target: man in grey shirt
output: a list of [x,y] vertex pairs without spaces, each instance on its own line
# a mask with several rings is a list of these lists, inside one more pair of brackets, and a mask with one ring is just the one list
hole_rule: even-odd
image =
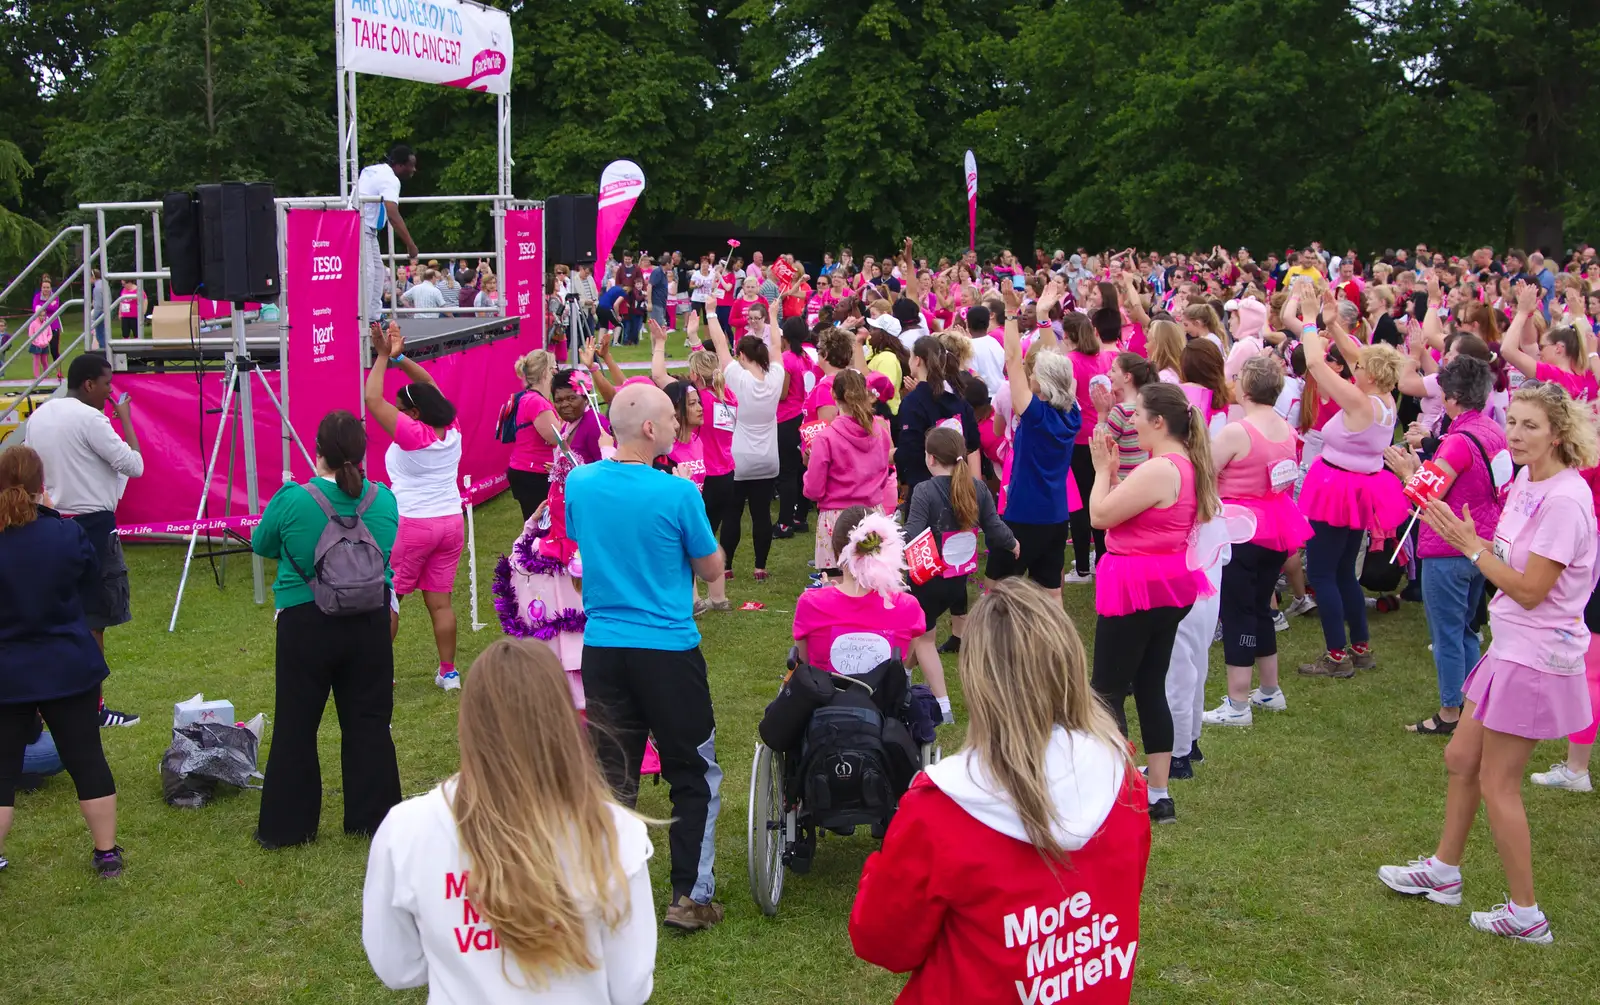
[[[447,302],[438,285],[441,279],[440,273],[434,269],[426,269],[423,274],[422,281],[403,293],[400,299],[403,304],[410,307],[429,310],[445,307]],[[440,314],[435,313],[420,313],[413,316],[421,318],[438,318]]]

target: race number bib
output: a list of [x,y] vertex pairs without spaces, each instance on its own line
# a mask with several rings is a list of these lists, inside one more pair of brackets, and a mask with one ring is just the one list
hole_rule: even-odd
[[1492,547],[1495,557],[1503,563],[1510,565],[1511,542],[1502,536],[1496,535],[1494,539]]
[[1282,492],[1292,487],[1298,478],[1300,473],[1299,463],[1292,459],[1283,459],[1274,464],[1270,470],[1269,477],[1273,492]]
[[721,402],[713,402],[713,427],[720,431],[732,433],[736,424],[734,407]]
[[888,641],[880,635],[867,632],[851,632],[836,636],[830,648],[829,659],[835,672],[849,676],[854,676],[866,674],[891,657],[892,653]]

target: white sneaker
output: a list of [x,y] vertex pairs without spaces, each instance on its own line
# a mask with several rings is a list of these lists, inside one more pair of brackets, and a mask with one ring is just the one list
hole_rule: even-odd
[[1283,611],[1279,610],[1274,612],[1273,616],[1274,632],[1283,632],[1288,630],[1290,626],[1287,617]]
[[1550,944],[1553,939],[1547,919],[1541,911],[1531,924],[1520,921],[1513,915],[1509,903],[1500,903],[1488,912],[1471,912],[1470,923],[1477,930],[1524,942],[1539,944]]
[[1316,609],[1317,603],[1313,597],[1307,595],[1294,599],[1284,612],[1288,617],[1297,616],[1306,614]]
[[453,670],[447,673],[436,673],[434,684],[445,691],[460,689],[461,685],[459,671]]
[[1551,766],[1550,771],[1534,773],[1530,777],[1530,781],[1537,785],[1585,793],[1592,791],[1590,774],[1586,772],[1574,774],[1564,763],[1558,763]]
[[1074,569],[1065,574],[1063,578],[1064,584],[1087,584],[1093,582],[1093,572],[1086,575],[1080,575]]
[[1447,906],[1458,906],[1462,899],[1462,881],[1459,875],[1452,879],[1440,876],[1430,864],[1430,857],[1426,856],[1411,860],[1406,866],[1381,866],[1378,871],[1378,877],[1387,886],[1398,893],[1425,896],[1428,900]]
[[1250,693],[1249,702],[1252,706],[1274,711],[1281,711],[1287,709],[1286,695],[1281,688],[1271,696],[1266,696],[1260,688],[1256,688]]
[[1248,705],[1242,709],[1236,709],[1225,696],[1221,703],[1215,708],[1204,712],[1202,716],[1202,722],[1206,724],[1230,726],[1251,726],[1253,719],[1252,711]]

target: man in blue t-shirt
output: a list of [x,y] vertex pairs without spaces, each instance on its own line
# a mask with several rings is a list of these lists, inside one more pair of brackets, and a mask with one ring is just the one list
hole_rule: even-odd
[[619,800],[634,806],[647,733],[653,736],[674,806],[669,834],[672,899],[663,923],[686,930],[707,929],[722,919],[722,906],[714,902],[714,839],[722,773],[714,755],[715,724],[706,668],[693,615],[693,576],[708,582],[723,576],[723,558],[693,482],[652,468],[655,458],[668,454],[677,434],[676,414],[666,394],[651,384],[625,386],[612,401],[609,416],[617,447],[614,458],[575,468],[566,480],[566,526],[582,557],[586,622],[582,670],[591,733],[599,762]]
[[645,257],[641,259],[641,266],[648,268],[647,279],[649,290],[649,317],[664,327],[668,325],[667,307],[669,298],[669,280],[665,270],[659,263],[652,263],[651,258]]

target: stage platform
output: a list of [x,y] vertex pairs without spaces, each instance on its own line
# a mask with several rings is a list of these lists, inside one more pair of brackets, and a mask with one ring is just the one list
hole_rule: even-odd
[[[231,324],[225,323],[204,328],[197,339],[111,339],[109,343],[115,369],[120,372],[193,372],[198,364],[201,369],[220,369],[235,348]],[[422,362],[520,335],[520,317],[459,316],[434,318],[408,317],[400,321],[405,338],[407,357]],[[280,361],[280,323],[253,321],[246,323],[246,344],[252,358],[264,369],[276,369]]]

